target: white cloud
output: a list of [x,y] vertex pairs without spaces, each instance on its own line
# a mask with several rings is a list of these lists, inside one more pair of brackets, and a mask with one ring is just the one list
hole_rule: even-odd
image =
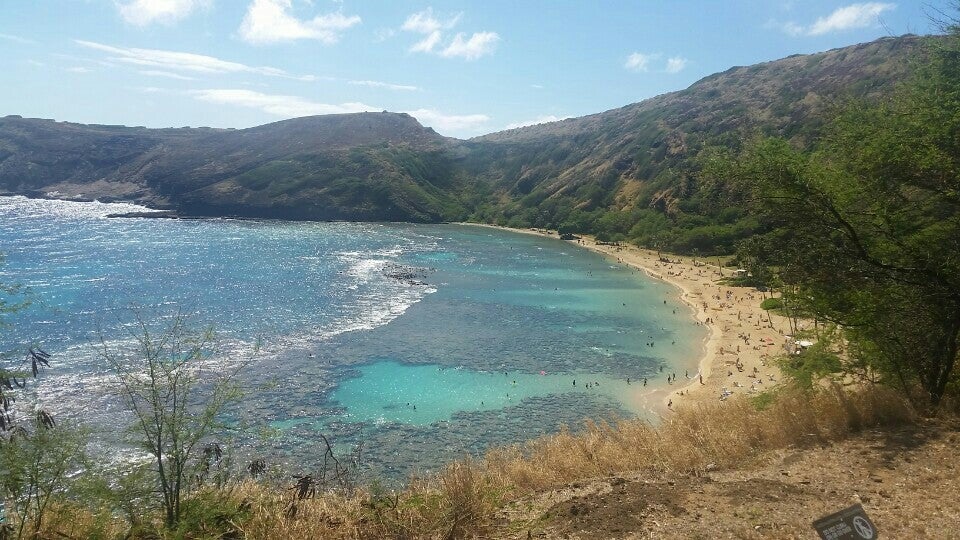
[[688,60],[680,56],[676,56],[668,58],[667,63],[665,70],[668,73],[677,73],[681,71],[687,66]]
[[92,72],[92,70],[86,67],[78,66],[74,66],[76,67],[72,67],[66,68],[66,71],[73,73],[76,73],[83,74]]
[[447,115],[432,109],[418,109],[405,112],[416,118],[422,124],[433,128],[438,131],[445,132],[454,132],[473,131],[479,128],[490,120],[488,116],[481,114],[459,115]]
[[467,60],[474,60],[488,54],[492,54],[500,38],[498,34],[494,32],[479,32],[473,34],[470,38],[465,40],[463,33],[458,33],[453,40],[440,54],[444,57],[461,57]]
[[531,84],[530,87],[536,89],[542,89],[546,88],[542,85],[538,84]]
[[129,88],[140,92],[152,94],[174,94],[175,92],[162,88],[157,87],[145,86],[134,86]]
[[680,72],[685,68],[690,60],[678,55],[667,58],[665,63],[660,62],[664,55],[661,53],[647,53],[633,52],[628,56],[623,68],[636,72],[648,72],[652,69],[656,68],[658,72],[663,72],[672,74]]
[[382,88],[401,91],[419,91],[420,87],[409,85],[402,85],[370,80],[349,80],[348,84],[360,86],[364,86],[378,88]]
[[442,21],[436,18],[433,13],[432,8],[428,8],[420,12],[408,16],[401,28],[402,30],[425,34],[430,34],[442,30],[450,29],[457,25],[463,14],[459,13],[449,19]]
[[778,27],[784,32],[792,36],[799,36],[804,35],[813,36],[822,35],[827,33],[872,26],[878,24],[880,15],[885,12],[897,8],[895,3],[868,2],[852,4],[838,8],[829,15],[824,17],[819,17],[815,22],[808,26],[804,26],[792,21],[781,24],[772,19],[764,27]]
[[[207,89],[187,91],[186,94],[200,101],[210,103],[243,107],[255,109],[274,115],[289,118],[313,115],[336,114],[366,112],[378,112],[384,109],[357,102],[335,104],[322,103],[295,96],[270,94],[244,89]],[[418,119],[423,125],[432,127],[438,131],[468,131],[475,130],[489,121],[489,117],[481,114],[461,115],[447,115],[431,109],[403,111]]]
[[42,62],[32,59],[28,59],[24,61],[29,65],[36,67],[44,67],[47,65],[43,62]]
[[280,69],[266,66],[250,66],[240,63],[223,60],[215,57],[191,53],[151,49],[130,48],[116,47],[83,40],[73,40],[78,44],[84,47],[108,53],[108,60],[121,63],[148,67],[166,71],[213,74],[249,73],[307,81],[316,80],[315,76],[298,76],[292,75]]
[[420,41],[411,46],[410,52],[433,52],[434,47],[440,42],[442,35],[440,31],[433,31]]
[[805,28],[799,24],[789,21],[782,25],[783,31],[792,36],[797,36],[805,34]]
[[337,43],[342,32],[360,23],[362,19],[356,15],[347,16],[340,12],[318,15],[308,20],[300,20],[290,14],[291,0],[254,0],[249,6],[239,29],[240,38],[252,44],[266,44],[304,39],[313,39],[328,44]]
[[195,78],[175,73],[157,70],[142,70],[138,72],[142,75],[154,77],[161,77],[187,81],[196,80]]
[[883,12],[894,9],[896,5],[889,3],[869,2],[849,5],[839,8],[828,16],[819,18],[808,30],[808,35],[819,35],[830,32],[871,26],[877,22],[878,18]]
[[184,18],[197,9],[209,5],[209,0],[132,0],[125,3],[117,2],[116,4],[121,16],[127,23],[142,27],[155,22],[169,24]]
[[552,115],[544,115],[531,120],[512,123],[508,124],[504,129],[512,129],[546,123],[560,121],[569,118],[569,116],[559,117]]
[[0,33],[0,39],[20,44],[27,45],[34,45],[38,43],[33,40],[25,38],[15,35]]
[[649,70],[649,66],[652,61],[659,59],[662,55],[660,54],[647,54],[636,52],[629,55],[624,65],[625,68],[634,71],[641,72],[645,72]]
[[401,27],[401,30],[423,35],[423,37],[412,45],[408,51],[413,52],[434,53],[446,58],[462,58],[468,60],[474,60],[488,54],[492,54],[500,37],[496,32],[483,31],[474,33],[467,38],[465,33],[461,32],[456,34],[446,45],[442,45],[446,31],[455,27],[463,17],[461,12],[447,19],[439,19],[433,14],[432,7],[425,10],[409,15]]
[[231,105],[257,109],[270,114],[285,117],[295,117],[316,115],[350,113],[378,111],[383,109],[355,102],[336,104],[328,104],[317,102],[294,96],[269,94],[243,89],[209,89],[191,91],[187,93],[198,100],[210,103]]

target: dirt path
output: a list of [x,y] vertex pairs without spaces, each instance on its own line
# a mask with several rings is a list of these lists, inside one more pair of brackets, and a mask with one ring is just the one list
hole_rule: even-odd
[[621,538],[706,539],[729,538],[819,538],[810,525],[815,519],[860,502],[884,538],[957,538],[960,521],[960,425],[937,424],[886,431],[869,431],[845,442],[822,448],[782,451],[769,455],[765,462],[737,471],[714,472],[701,477],[659,477],[644,473],[593,480],[522,499],[503,511],[495,538],[529,538],[610,539]]

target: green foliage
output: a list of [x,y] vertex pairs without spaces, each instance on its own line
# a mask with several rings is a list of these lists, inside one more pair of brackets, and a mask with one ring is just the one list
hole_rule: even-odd
[[760,307],[765,310],[775,310],[782,309],[784,306],[782,299],[778,298],[771,297],[766,299],[762,302],[761,301]]
[[751,404],[759,411],[763,411],[768,409],[776,402],[779,392],[780,391],[776,389],[764,391],[749,398]]
[[769,233],[751,243],[749,253],[775,270],[778,278],[802,312],[840,324],[851,343],[852,360],[877,372],[883,380],[900,386],[917,400],[935,408],[956,376],[954,369],[960,349],[960,136],[960,34],[956,32],[929,51],[929,62],[917,70],[918,76],[889,99],[879,103],[851,102],[840,109],[815,152],[802,152],[783,140],[762,140],[753,144],[737,163],[739,177],[754,191],[755,210]]
[[18,538],[32,537],[40,531],[50,516],[52,503],[55,499],[68,497],[75,482],[71,477],[86,465],[84,450],[87,439],[85,432],[71,426],[53,425],[39,418],[31,431],[20,432],[0,442],[0,497],[7,503],[12,515],[11,523]]
[[133,531],[150,528],[150,515],[163,514],[164,508],[157,499],[155,474],[149,462],[133,462],[135,463],[102,464],[87,469],[83,484],[83,499],[89,503],[94,503],[101,508],[108,509],[111,515],[124,518]]
[[203,478],[210,469],[211,459],[220,462],[221,451],[211,438],[226,429],[218,419],[225,406],[239,398],[239,390],[234,383],[243,363],[223,373],[216,370],[208,363],[213,354],[213,336],[210,330],[196,334],[187,327],[185,317],[179,314],[168,320],[166,326],[158,330],[151,329],[138,313],[133,338],[137,341],[134,350],[113,350],[101,337],[101,356],[119,380],[121,398],[134,417],[133,440],[150,454],[153,464],[153,480],[156,492],[161,495],[167,527],[176,527],[183,514],[182,499],[195,484],[194,478]]
[[176,527],[168,533],[168,537],[175,539],[220,538],[241,538],[243,533],[239,526],[247,519],[250,514],[249,504],[245,504],[227,490],[213,489],[204,489],[196,492],[184,500],[181,515]]
[[843,371],[843,366],[839,356],[831,350],[829,342],[821,341],[797,354],[782,357],[778,363],[784,376],[788,378],[797,386],[804,389],[812,389],[816,383],[825,377]]

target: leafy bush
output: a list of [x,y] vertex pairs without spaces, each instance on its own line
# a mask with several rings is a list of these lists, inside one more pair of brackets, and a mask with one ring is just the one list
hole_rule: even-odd
[[782,299],[776,298],[771,297],[764,300],[760,305],[761,308],[765,310],[773,310],[782,309],[784,305]]

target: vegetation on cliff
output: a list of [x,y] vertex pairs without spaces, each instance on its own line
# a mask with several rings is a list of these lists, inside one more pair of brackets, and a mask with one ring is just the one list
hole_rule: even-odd
[[953,27],[948,39],[940,41],[910,82],[879,102],[852,102],[843,108],[811,151],[798,150],[783,139],[762,139],[748,146],[725,175],[742,186],[752,204],[751,211],[767,233],[753,237],[742,246],[743,257],[759,275],[770,275],[792,305],[807,315],[834,324],[843,332],[835,347],[850,369],[898,387],[922,406],[937,407],[951,388],[955,394],[960,384],[955,367],[960,349],[960,148],[958,113],[960,104],[960,29]]

